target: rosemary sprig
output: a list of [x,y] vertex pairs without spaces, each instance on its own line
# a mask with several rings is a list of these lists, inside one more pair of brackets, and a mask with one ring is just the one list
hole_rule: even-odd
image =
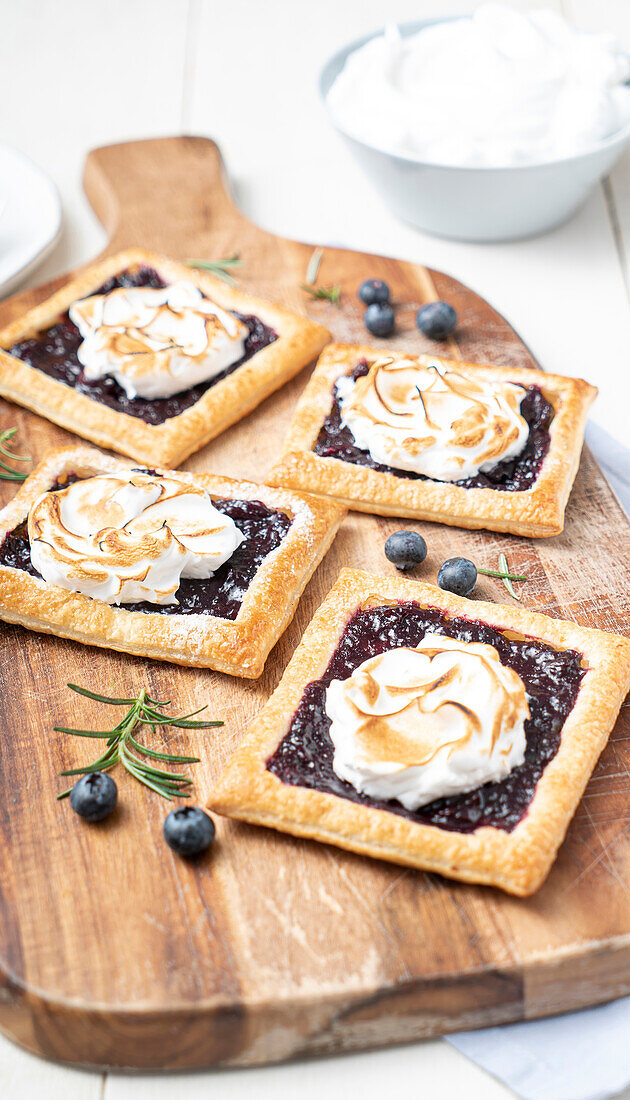
[[[142,744],[135,735],[139,727],[146,725],[153,729],[159,726],[168,726],[187,729],[197,729],[223,726],[224,722],[196,720],[194,716],[206,710],[205,706],[196,711],[178,717],[168,717],[160,712],[171,702],[153,700],[143,688],[136,698],[113,698],[95,693],[69,682],[68,687],[74,692],[100,703],[128,708],[122,719],[110,731],[84,730],[59,726],[54,728],[56,732],[77,736],[106,740],[107,744],[104,752],[88,766],[63,771],[60,775],[69,776],[88,774],[92,772],[109,770],[119,763],[139,782],[170,801],[174,797],[189,797],[192,780],[187,775],[156,768],[140,757],[138,753],[153,760],[182,765],[199,763],[199,758],[177,754],[159,752]],[[69,796],[71,787],[56,797],[62,799]]]
[[515,599],[520,601],[520,597],[516,593],[512,584],[513,581],[526,581],[528,578],[524,575],[517,575],[510,572],[506,556],[503,552],[499,556],[499,571],[489,570],[478,568],[477,572],[481,574],[501,579],[509,594]]
[[186,261],[186,265],[208,271],[216,277],[232,286],[236,285],[237,281],[231,272],[235,268],[243,267],[243,263],[240,259],[240,255],[236,253],[230,257],[212,261],[207,261],[195,259],[190,259]]
[[[11,449],[13,439],[17,432],[17,428],[13,427],[0,432],[0,455],[4,456],[12,461],[30,461],[30,456],[23,456],[15,454]],[[20,482],[25,480],[28,475],[14,469],[8,465],[0,457],[0,479]]]
[[326,300],[337,307],[340,307],[341,287],[337,284],[333,285],[316,287],[315,285],[324,253],[323,248],[319,247],[313,251],[306,270],[305,283],[301,284],[301,289],[312,297],[317,300]]
[[301,284],[301,289],[310,295],[315,299],[320,300],[327,300],[337,307],[340,307],[341,287],[337,284],[330,286],[324,286],[316,287],[305,284]]
[[521,579],[510,574],[509,568],[506,556],[503,552],[499,556],[499,566],[506,574],[503,578],[503,583],[510,595],[515,599],[520,601],[520,597],[516,593],[512,584],[513,579]]
[[321,262],[323,257],[324,251],[321,247],[317,247],[313,252],[306,270],[305,284],[310,287],[315,285]]

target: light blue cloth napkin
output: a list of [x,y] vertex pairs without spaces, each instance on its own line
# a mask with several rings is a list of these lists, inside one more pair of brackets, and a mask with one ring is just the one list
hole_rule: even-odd
[[630,1084],[630,997],[606,1005],[548,1019],[510,1025],[448,1036],[448,1041],[482,1068],[501,1080],[524,1100],[607,1100]]
[[604,429],[594,422],[589,422],[586,432],[586,441],[598,460],[610,484],[628,515],[630,516],[630,449],[611,436]]
[[[527,1022],[449,1036],[448,1041],[469,1058],[502,1081],[524,1100],[606,1100],[630,1084],[630,997],[606,1005],[549,1019]],[[630,451],[595,423],[590,423],[585,437],[625,510],[630,516]]]

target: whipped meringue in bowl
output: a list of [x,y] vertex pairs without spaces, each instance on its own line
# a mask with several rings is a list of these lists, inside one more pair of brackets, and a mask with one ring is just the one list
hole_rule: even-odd
[[431,233],[451,239],[484,242],[520,239],[551,230],[573,215],[630,144],[630,57],[610,35],[581,32],[552,10],[517,11],[505,4],[485,3],[470,16],[423,18],[366,36],[341,48],[327,60],[320,73],[320,94],[334,126],[389,207],[402,220]]
[[231,313],[206,298],[194,284],[182,280],[162,288],[144,287],[124,287],[76,301],[70,308],[69,315],[84,339],[76,352],[87,380],[94,381],[108,375],[112,376],[131,399],[138,397],[148,400],[168,397],[211,379],[244,357],[248,327]]
[[45,581],[113,605],[146,601],[159,605],[174,604],[182,577],[208,578],[231,557],[245,537],[230,517],[216,510],[207,491],[173,477],[131,472],[127,475],[101,474],[77,481],[60,490],[46,492],[36,500],[29,511],[28,526],[32,562]]
[[461,641],[429,631],[416,648],[398,647],[366,660],[345,680],[333,680],[326,691],[325,710],[331,720],[330,737],[334,747],[333,770],[359,792],[379,800],[395,800],[412,811],[440,798],[471,791],[488,782],[499,782],[524,762],[526,743],[524,723],[531,716],[525,686],[517,672],[501,663],[497,650],[489,644]]
[[337,381],[341,421],[351,432],[358,447],[368,452],[376,462],[397,469],[406,470],[442,481],[462,480],[490,470],[500,462],[518,456],[526,444],[530,427],[520,412],[520,405],[527,392],[525,388],[510,382],[480,380],[460,370],[450,370],[437,360],[420,362],[402,357],[376,359],[367,374],[354,381],[346,376]]
[[520,12],[497,2],[483,3],[471,16],[442,21],[404,37],[393,24],[351,53],[328,91],[327,102],[336,123],[349,135],[383,151],[441,165],[499,167],[538,163],[584,152],[630,123],[630,59],[610,34],[581,32],[555,11],[544,9]]

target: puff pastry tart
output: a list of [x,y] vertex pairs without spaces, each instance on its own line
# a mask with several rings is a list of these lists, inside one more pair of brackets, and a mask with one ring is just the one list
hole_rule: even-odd
[[489,884],[523,897],[535,891],[546,877],[630,685],[630,640],[521,609],[463,599],[426,584],[345,570],[309,626],[278,687],[218,780],[208,803],[213,810],[232,817],[467,882]]
[[427,520],[471,528],[482,528],[536,537],[555,535],[563,529],[565,506],[579,465],[586,415],[597,391],[584,381],[550,375],[537,370],[472,364],[427,356],[412,357],[398,351],[386,356],[366,346],[331,344],[326,347],[300,401],[281,456],[268,475],[267,482],[334,497],[355,510]]
[[81,446],[52,452],[31,474],[12,501],[0,513],[0,619],[88,644],[255,679],[261,674],[266,657],[291,620],[302,591],[332,541],[345,512],[338,504],[219,476],[133,467],[133,463]]
[[84,269],[51,297],[0,332],[0,394],[87,439],[152,465],[174,466],[245,415],[317,355],[329,337],[327,330],[303,317],[229,287],[213,277],[149,252],[137,249],[119,253]]

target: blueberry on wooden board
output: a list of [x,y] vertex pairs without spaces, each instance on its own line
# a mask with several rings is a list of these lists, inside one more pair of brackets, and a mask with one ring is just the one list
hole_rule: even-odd
[[369,332],[373,335],[384,337],[389,335],[393,332],[395,322],[394,311],[392,307],[389,303],[372,303],[366,310],[364,318],[365,325]]
[[183,856],[195,856],[206,850],[211,845],[215,835],[215,827],[211,818],[200,808],[192,806],[184,806],[171,811],[164,821],[163,834],[166,842],[172,850]]
[[416,322],[418,329],[431,339],[438,340],[443,340],[454,330],[457,323],[457,313],[451,305],[443,301],[435,301],[425,305],[418,310],[416,316]]
[[98,771],[84,775],[76,782],[70,794],[70,803],[73,810],[79,815],[89,822],[97,822],[102,820],[114,810],[117,802],[117,787],[115,782],[108,774]]
[[427,544],[423,537],[416,532],[403,530],[391,534],[385,544],[384,550],[386,558],[395,565],[398,570],[404,571],[412,569],[424,561],[427,555]]
[[439,569],[437,581],[438,586],[443,590],[465,597],[469,596],[474,589],[477,579],[477,569],[473,562],[460,556],[446,560]]
[[390,288],[383,280],[372,278],[364,281],[360,286],[358,292],[359,299],[366,305],[378,303],[388,303],[390,299]]

